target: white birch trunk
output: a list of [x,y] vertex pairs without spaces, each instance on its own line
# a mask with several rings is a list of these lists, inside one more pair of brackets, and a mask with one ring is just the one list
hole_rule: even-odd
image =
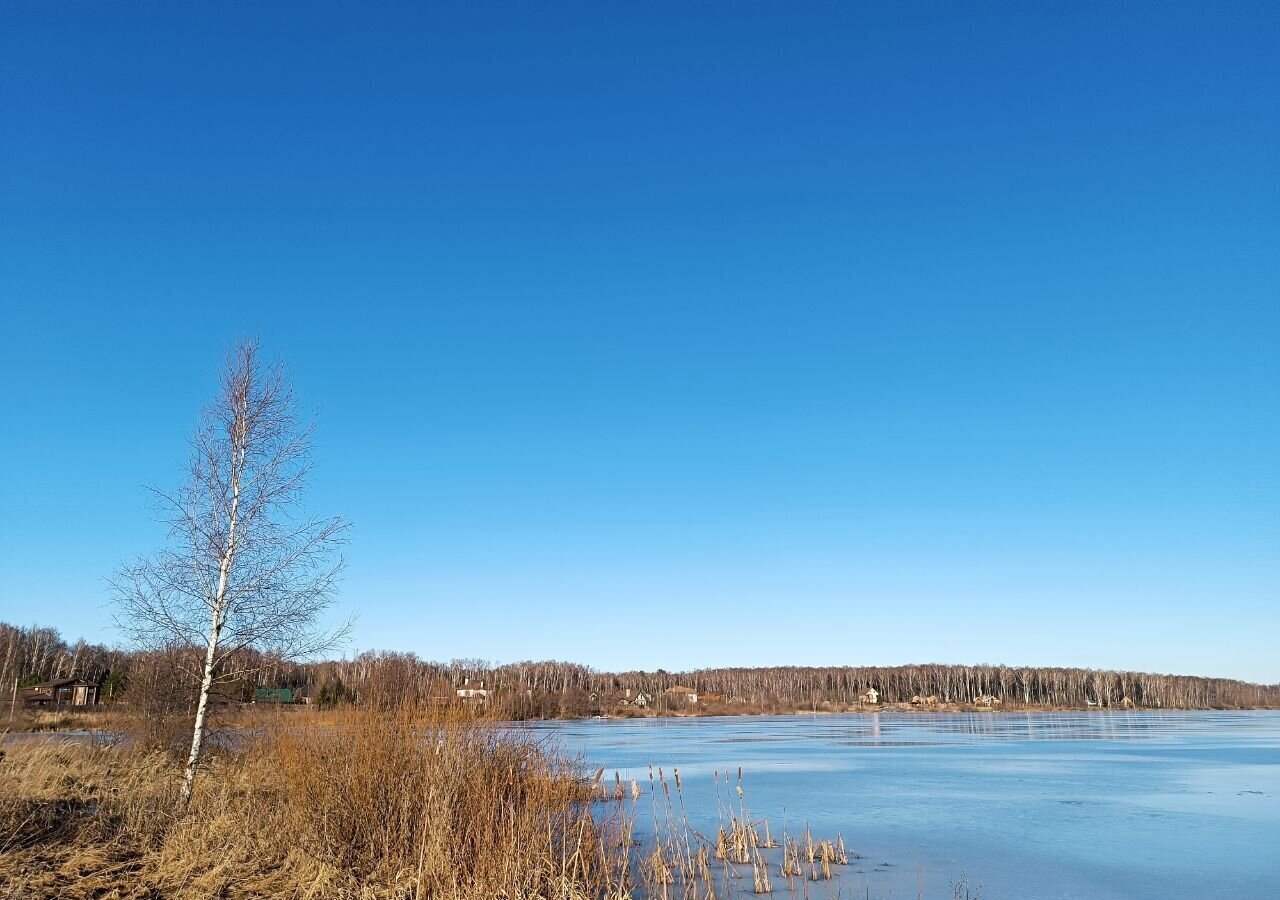
[[228,525],[228,544],[219,565],[219,578],[212,607],[210,631],[203,670],[190,751],[184,775],[180,798],[183,808],[189,804],[202,751],[208,702],[217,660],[217,648],[225,617],[229,576],[235,555],[240,493],[240,477],[246,452],[247,424],[247,410],[243,406],[238,412],[233,436],[232,491]]
[[184,777],[181,793],[181,802],[184,807],[190,802],[195,776],[201,756],[205,729],[205,721],[210,691],[213,679],[216,649],[218,640],[218,631],[215,626],[208,643],[193,731],[192,741],[189,756],[184,772]]

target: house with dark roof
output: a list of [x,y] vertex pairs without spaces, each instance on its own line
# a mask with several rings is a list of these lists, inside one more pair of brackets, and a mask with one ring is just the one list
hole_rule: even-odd
[[20,697],[22,704],[30,706],[90,706],[98,703],[98,686],[83,679],[73,677],[44,682],[29,686],[21,692]]

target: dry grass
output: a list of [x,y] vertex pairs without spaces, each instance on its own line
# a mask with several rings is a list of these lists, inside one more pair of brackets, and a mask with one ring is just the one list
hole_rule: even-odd
[[0,898],[13,898],[406,898],[610,898],[628,896],[627,851],[618,839],[617,802],[592,804],[575,767],[545,747],[475,721],[423,717],[405,711],[375,715],[351,713],[339,724],[266,729],[241,751],[217,753],[200,779],[188,815],[175,815],[179,765],[167,754],[118,747],[39,740],[10,745],[0,767]]
[[13,732],[101,731],[115,728],[118,717],[100,707],[67,707],[51,709],[28,708],[19,703],[15,704],[5,702],[0,705],[0,729]]

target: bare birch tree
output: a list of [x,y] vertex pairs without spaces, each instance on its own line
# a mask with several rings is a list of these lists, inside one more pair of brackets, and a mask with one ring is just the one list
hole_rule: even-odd
[[316,518],[303,511],[302,498],[311,462],[312,423],[299,421],[292,390],[281,365],[263,366],[256,341],[238,344],[225,360],[218,395],[204,411],[191,443],[192,453],[187,480],[176,493],[154,490],[161,521],[170,527],[163,549],[122,569],[112,581],[118,625],[142,647],[203,649],[203,662],[192,667],[199,684],[193,733],[181,794],[184,805],[189,802],[203,748],[210,691],[220,680],[237,677],[236,654],[252,649],[290,659],[304,658],[335,646],[346,630],[326,631],[319,626],[323,613],[332,603],[347,525],[341,518]]

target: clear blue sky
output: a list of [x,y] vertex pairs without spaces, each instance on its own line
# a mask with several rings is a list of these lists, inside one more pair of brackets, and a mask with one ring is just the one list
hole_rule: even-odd
[[0,390],[3,403],[0,618],[113,641],[104,580],[116,564],[158,544],[141,485],[180,480],[187,437],[228,342],[253,333],[288,364],[320,423],[312,506],[356,523],[341,605],[361,615],[353,647],[413,650],[428,657],[569,658],[602,667],[677,668],[725,664],[987,662],[1123,667],[1280,681],[1280,6],[1273,4],[296,4],[10,3],[0,13]]

